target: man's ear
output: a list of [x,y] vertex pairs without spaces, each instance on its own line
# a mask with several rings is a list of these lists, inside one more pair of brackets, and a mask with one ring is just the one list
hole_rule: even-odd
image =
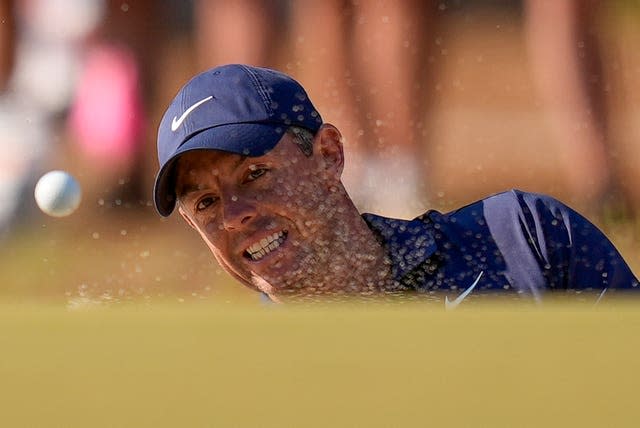
[[189,226],[195,230],[197,230],[197,229],[194,224],[188,216],[187,214],[181,206],[178,206],[178,211],[184,220],[186,221]]
[[344,165],[344,157],[342,139],[341,134],[337,128],[330,124],[323,124],[317,132],[314,139],[314,155],[320,156],[324,163],[324,167],[328,174],[338,180],[340,179]]

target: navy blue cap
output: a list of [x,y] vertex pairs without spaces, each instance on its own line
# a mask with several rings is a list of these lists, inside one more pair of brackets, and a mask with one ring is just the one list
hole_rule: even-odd
[[170,215],[176,204],[174,167],[179,156],[188,151],[200,149],[213,149],[252,157],[264,155],[274,147],[290,126],[304,127],[314,133],[322,126],[322,120],[302,86],[290,76],[274,70],[237,64],[215,67],[196,76],[183,86],[165,112],[159,127],[157,144],[160,169],[156,177],[154,188],[154,202],[157,210],[163,216]]

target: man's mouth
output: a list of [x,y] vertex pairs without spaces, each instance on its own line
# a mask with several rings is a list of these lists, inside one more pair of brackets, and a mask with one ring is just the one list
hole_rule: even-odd
[[254,261],[258,261],[281,246],[285,241],[287,237],[287,231],[284,230],[268,236],[249,246],[245,251],[244,255]]

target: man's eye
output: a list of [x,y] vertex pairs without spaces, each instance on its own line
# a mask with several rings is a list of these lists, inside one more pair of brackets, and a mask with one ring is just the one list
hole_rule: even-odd
[[204,210],[214,203],[215,201],[214,197],[205,197],[198,201],[196,205],[196,211],[202,211]]
[[251,181],[255,180],[263,175],[268,171],[267,168],[254,168],[256,169],[251,169],[248,175],[247,176],[247,181]]

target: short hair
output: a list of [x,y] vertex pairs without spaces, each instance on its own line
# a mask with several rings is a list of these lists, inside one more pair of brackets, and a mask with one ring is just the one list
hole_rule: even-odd
[[303,153],[305,156],[310,157],[313,153],[313,146],[314,134],[308,129],[296,126],[290,126],[287,131],[293,138],[295,143]]

